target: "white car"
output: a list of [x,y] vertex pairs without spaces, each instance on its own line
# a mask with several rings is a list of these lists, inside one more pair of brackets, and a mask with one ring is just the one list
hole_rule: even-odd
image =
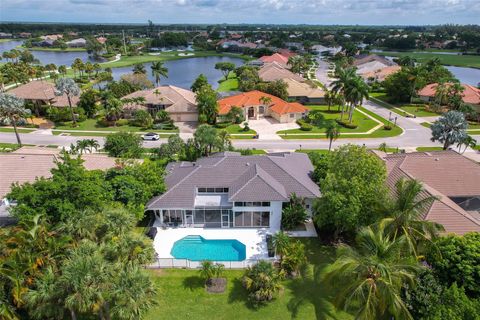
[[143,140],[150,140],[155,141],[160,139],[160,138],[159,134],[155,133],[148,133],[143,135],[142,136]]

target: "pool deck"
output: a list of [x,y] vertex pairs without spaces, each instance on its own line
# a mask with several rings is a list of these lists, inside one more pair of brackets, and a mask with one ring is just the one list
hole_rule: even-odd
[[174,228],[162,229],[161,227],[157,227],[158,232],[154,240],[154,245],[158,258],[174,258],[170,252],[175,242],[189,235],[199,235],[206,239],[234,239],[243,243],[246,247],[246,260],[251,260],[268,259],[268,254],[266,242],[266,235],[269,231],[269,228],[255,229],[228,228],[224,229],[196,228]]

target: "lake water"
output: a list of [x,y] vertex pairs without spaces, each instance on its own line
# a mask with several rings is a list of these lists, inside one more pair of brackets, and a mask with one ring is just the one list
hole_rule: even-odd
[[[243,60],[239,58],[225,57],[212,56],[210,57],[205,57],[182,59],[181,60],[165,61],[165,67],[168,68],[168,78],[161,77],[160,84],[167,84],[189,89],[195,79],[202,73],[206,76],[209,82],[214,88],[218,87],[218,82],[222,77],[221,71],[214,68],[215,64],[219,62],[231,62],[238,66],[243,65]],[[112,75],[115,80],[119,80],[122,75],[132,73],[133,66],[127,66],[129,67],[112,68]],[[152,63],[145,63],[144,65],[149,79],[155,84],[155,80],[151,73],[151,68]]]

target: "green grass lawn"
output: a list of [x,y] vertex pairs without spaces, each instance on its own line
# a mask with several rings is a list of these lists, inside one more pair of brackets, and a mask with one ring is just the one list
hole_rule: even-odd
[[444,149],[441,147],[418,147],[417,146],[416,151],[421,152],[437,151],[441,151]]
[[148,320],[165,319],[226,320],[237,319],[266,319],[285,320],[294,318],[301,319],[338,319],[347,320],[352,318],[348,313],[336,310],[332,304],[334,289],[330,286],[315,280],[313,274],[322,275],[333,260],[333,251],[332,247],[323,246],[317,238],[304,238],[300,240],[306,244],[307,254],[309,263],[302,277],[292,280],[282,281],[283,288],[276,299],[264,306],[256,308],[247,303],[247,293],[240,283],[244,270],[225,270],[225,276],[227,280],[227,291],[222,294],[210,294],[205,291],[203,281],[199,276],[199,270],[177,270],[167,269],[149,271],[157,288],[157,299],[158,305],[151,309],[144,319]]
[[402,105],[400,108],[405,111],[418,117],[428,117],[437,116],[441,115],[441,113],[437,113],[429,110],[428,111],[425,105]]
[[17,150],[19,147],[19,145],[15,143],[0,143],[0,152],[11,152]]
[[442,113],[438,113],[428,110],[426,105],[422,104],[409,104],[405,105],[401,104],[393,104],[389,102],[386,93],[380,93],[376,92],[370,94],[371,100],[383,107],[384,107],[402,116],[406,117],[410,114],[415,115],[418,117],[425,117],[438,116]]
[[[33,128],[17,128],[17,131],[20,133],[30,133],[30,132],[38,130],[39,129]],[[14,132],[14,129],[12,128],[0,127],[0,132]]]
[[[371,129],[375,127],[378,123],[361,113],[355,110],[353,117],[353,122],[359,126],[354,129],[350,129],[342,127],[340,128],[341,133],[366,132]],[[305,106],[311,110],[320,111],[323,116],[325,120],[331,120],[340,119],[341,113],[342,112],[338,111],[336,106],[332,107],[330,113],[328,110],[328,106],[324,105],[311,105]],[[309,131],[302,131],[300,128],[296,129],[282,130],[276,133],[280,134],[284,134],[299,133],[305,134],[314,133],[325,133],[327,125],[327,123],[320,126],[314,126],[313,130]],[[344,120],[348,119],[348,114],[344,114]]]
[[28,48],[21,46],[19,47],[23,49],[27,49],[30,51],[44,51],[63,52],[83,52],[87,50],[84,48],[68,48],[64,49],[58,48],[38,47],[34,47]]
[[309,154],[313,153],[322,154],[328,154],[330,151],[327,149],[298,149],[294,151],[296,152]]
[[235,73],[234,72],[230,72],[227,80],[220,80],[219,86],[217,90],[219,92],[235,91],[238,90],[239,83]]
[[447,65],[463,67],[469,67],[480,68],[480,60],[478,56],[470,55],[451,55],[431,53],[424,53],[402,52],[396,52],[398,53],[390,52],[381,52],[375,54],[386,56],[398,57],[407,56],[414,58],[419,62],[424,62],[430,59],[435,58],[440,59],[442,65]]
[[249,129],[248,131],[244,131],[243,126],[242,126],[238,124],[233,124],[224,129],[229,133],[232,134],[246,134],[255,135],[256,133],[256,131]]
[[82,122],[78,122],[76,127],[72,127],[70,122],[68,122],[63,125],[55,126],[55,129],[62,130],[88,131],[117,131],[140,132],[155,132],[162,133],[160,132],[169,133],[174,133],[178,132],[178,129],[174,130],[165,130],[147,129],[130,125],[120,126],[112,127],[114,126],[107,127],[99,126],[96,119],[88,119]]

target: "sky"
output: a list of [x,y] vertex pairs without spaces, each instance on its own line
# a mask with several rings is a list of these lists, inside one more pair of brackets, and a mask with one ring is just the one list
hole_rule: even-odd
[[456,24],[480,24],[480,0],[0,0],[0,21],[49,22],[145,23],[150,20],[157,24],[188,23],[216,24],[221,23],[313,24],[374,25],[418,25],[451,23]]

